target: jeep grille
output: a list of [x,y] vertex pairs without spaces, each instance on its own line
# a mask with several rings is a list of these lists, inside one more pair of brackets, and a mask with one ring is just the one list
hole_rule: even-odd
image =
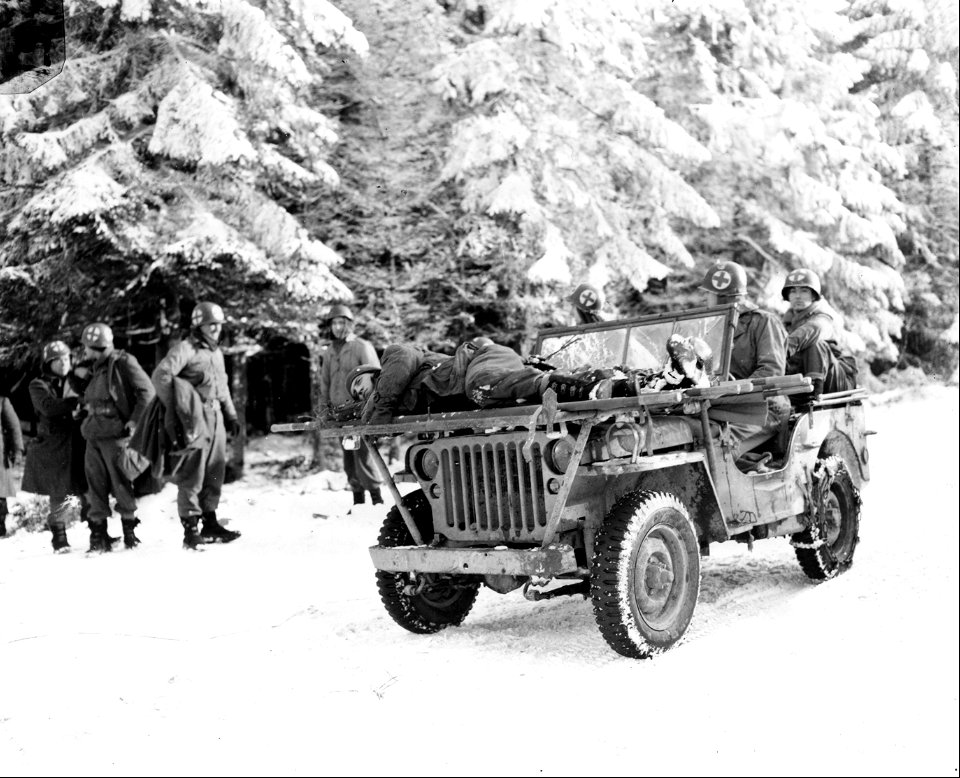
[[442,500],[444,517],[437,524],[438,531],[445,531],[452,536],[496,535],[516,539],[530,535],[547,524],[543,485],[542,447],[537,442],[532,446],[530,463],[524,460],[522,446],[526,436],[518,435],[516,440],[489,442],[459,442],[453,439],[441,448],[439,481],[444,485]]

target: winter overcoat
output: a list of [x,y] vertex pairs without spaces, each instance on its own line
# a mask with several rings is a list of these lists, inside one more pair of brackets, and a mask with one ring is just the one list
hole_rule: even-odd
[[17,479],[13,470],[14,461],[22,457],[24,445],[20,423],[19,419],[9,399],[5,396],[0,396],[0,426],[2,430],[0,437],[0,497],[11,497],[16,495],[18,490]]
[[31,400],[38,417],[38,435],[30,444],[27,453],[22,486],[23,491],[62,498],[69,494],[81,494],[86,491],[87,485],[83,469],[83,440],[79,433],[79,425],[72,415],[80,399],[76,396],[64,396],[65,380],[48,374],[32,380],[29,386]]

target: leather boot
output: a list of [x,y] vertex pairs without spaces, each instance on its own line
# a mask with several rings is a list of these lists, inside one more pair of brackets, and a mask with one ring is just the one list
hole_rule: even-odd
[[614,385],[614,380],[610,378],[599,378],[592,376],[575,376],[551,373],[546,384],[556,392],[558,402],[572,402],[599,399],[607,399],[612,396]]
[[100,553],[108,552],[112,551],[110,537],[107,532],[107,525],[105,520],[97,523],[91,521],[89,524],[90,530],[90,546],[88,551]]
[[362,489],[358,491],[353,491],[353,504],[356,505],[365,504],[365,493]]
[[201,535],[198,529],[199,517],[193,516],[191,517],[181,517],[181,523],[184,529],[183,549],[197,550],[199,546],[212,542]]
[[202,513],[203,522],[201,534],[206,540],[206,542],[217,542],[228,543],[240,537],[240,532],[228,530],[218,522],[215,510]]
[[0,537],[5,537],[7,533],[5,522],[8,511],[8,509],[5,497],[4,499],[0,500]]
[[141,543],[135,534],[135,527],[141,522],[135,517],[128,519],[122,519],[123,538],[125,547],[129,549],[134,548]]
[[52,535],[52,545],[54,553],[68,553],[70,549],[65,527],[61,525],[50,527]]
[[374,488],[370,489],[371,499],[371,503],[375,505],[379,504],[383,504],[383,500],[380,488]]

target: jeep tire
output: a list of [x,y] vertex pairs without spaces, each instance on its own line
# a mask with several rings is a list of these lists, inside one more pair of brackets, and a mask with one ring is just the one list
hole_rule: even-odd
[[602,636],[617,653],[632,658],[644,658],[672,647],[684,634],[692,618],[698,598],[700,583],[699,544],[694,526],[683,503],[672,494],[640,490],[626,495],[613,506],[597,535],[591,571],[590,588],[595,618]]
[[[457,626],[466,618],[476,599],[481,582],[464,577],[434,574],[417,574],[377,570],[376,574],[377,586],[384,606],[395,622],[412,633],[431,634],[450,626]],[[378,540],[380,547],[413,546],[414,541],[398,509],[395,505],[388,513],[380,532]],[[403,501],[425,540],[432,537],[432,519],[430,507],[422,491],[418,490],[404,497]],[[417,593],[409,594],[410,589],[417,589]]]
[[844,460],[837,455],[818,459],[814,470],[810,492],[813,497],[813,522],[809,528],[792,536],[792,541],[798,561],[806,575],[813,580],[831,579],[852,565],[854,553],[859,540],[861,498]]

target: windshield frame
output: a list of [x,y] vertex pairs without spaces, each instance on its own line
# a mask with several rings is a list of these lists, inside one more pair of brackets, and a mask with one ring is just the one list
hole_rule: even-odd
[[574,336],[581,334],[617,330],[626,330],[628,338],[630,329],[649,324],[686,321],[711,316],[724,315],[726,319],[720,366],[716,372],[723,376],[728,376],[732,347],[732,343],[739,315],[739,309],[735,302],[720,305],[694,308],[683,311],[658,313],[632,318],[562,327],[552,327],[538,330],[533,352],[549,361],[551,355],[540,353],[545,340],[569,335]]

